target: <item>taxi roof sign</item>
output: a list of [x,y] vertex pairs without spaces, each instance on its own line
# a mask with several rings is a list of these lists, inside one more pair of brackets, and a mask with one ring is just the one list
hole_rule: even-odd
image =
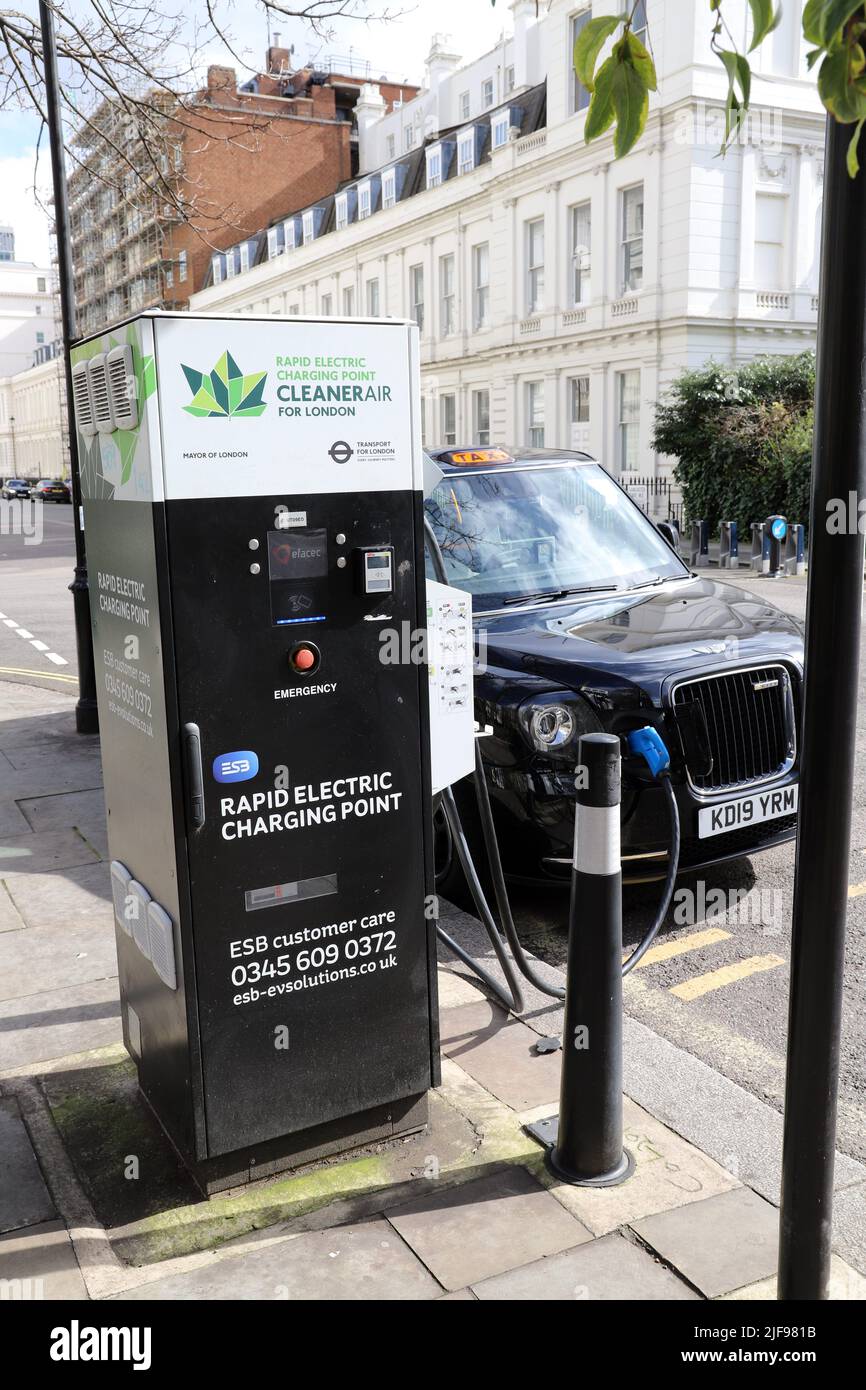
[[515,461],[512,455],[500,448],[491,447],[472,450],[450,451],[439,456],[442,461],[454,465],[472,465],[488,463],[510,463]]

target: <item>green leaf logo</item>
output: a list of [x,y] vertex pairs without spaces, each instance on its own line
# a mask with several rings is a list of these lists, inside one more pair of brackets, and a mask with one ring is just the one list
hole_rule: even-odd
[[262,398],[267,376],[266,371],[244,375],[229,352],[225,351],[209,374],[181,364],[193,397],[191,402],[182,409],[196,417],[248,417],[261,416],[267,407]]

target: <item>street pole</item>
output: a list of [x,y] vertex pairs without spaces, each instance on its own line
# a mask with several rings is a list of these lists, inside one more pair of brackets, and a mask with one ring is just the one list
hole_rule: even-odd
[[[862,248],[866,226],[866,172],[851,180],[846,169],[846,151],[853,129],[829,118],[826,151],[806,634],[806,672],[802,726],[800,791],[792,927],[792,957],[784,1130],[778,1295],[782,1300],[811,1300],[828,1297],[836,1118],[864,564],[864,537],[859,533],[857,504],[866,494],[866,261]],[[848,529],[828,526],[828,503],[846,507]]]
[[62,122],[56,48],[52,10],[44,0],[39,0],[46,110],[52,171],[57,266],[61,304],[62,332],[76,560],[73,581],[69,586],[73,599],[79,686],[79,696],[76,708],[76,728],[81,735],[98,733],[98,720],[86,557],[77,437],[74,418],[71,365],[71,346],[76,334],[74,287],[70,240]]

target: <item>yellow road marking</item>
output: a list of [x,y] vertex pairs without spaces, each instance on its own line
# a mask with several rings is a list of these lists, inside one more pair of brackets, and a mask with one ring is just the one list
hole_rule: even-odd
[[732,934],[719,928],[712,928],[687,934],[662,943],[649,949],[645,955],[637,964],[638,969],[660,961],[664,961],[688,952],[729,938]]
[[693,978],[671,988],[669,992],[684,1000],[689,1001],[721,988],[728,984],[761,972],[773,969],[785,964],[784,958],[771,954],[763,956],[754,956]]
[[0,673],[23,676],[28,676],[57,681],[64,683],[78,684],[77,677],[70,675],[62,674],[56,674],[42,670],[35,670],[20,668],[0,667]]
[[866,894],[866,883],[861,883],[857,884],[849,885],[848,894],[848,898],[855,898]]

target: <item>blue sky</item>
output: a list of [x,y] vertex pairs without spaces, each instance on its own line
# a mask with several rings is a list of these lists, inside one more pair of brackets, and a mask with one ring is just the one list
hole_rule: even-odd
[[[379,14],[387,7],[396,15],[390,22],[341,19],[332,23],[333,36],[321,39],[298,21],[272,19],[271,28],[281,30],[281,45],[295,44],[294,60],[299,64],[320,54],[350,55],[370,61],[375,72],[420,83],[433,32],[450,33],[455,50],[468,60],[491,48],[502,30],[512,28],[508,0],[498,0],[494,8],[488,0],[388,0],[383,4],[358,2],[358,13]],[[24,111],[0,112],[0,224],[11,224],[16,230],[16,247],[18,258],[46,264],[48,256],[48,224],[33,190],[39,120]],[[225,15],[236,52],[254,68],[261,64],[268,39],[266,18],[254,0],[218,0],[216,13]],[[202,73],[210,62],[237,64],[215,37],[199,52],[197,66]],[[44,136],[37,179],[44,201],[47,196],[51,173]],[[86,0],[72,0],[71,8],[78,16],[88,8]],[[30,0],[20,7],[33,12]]]

